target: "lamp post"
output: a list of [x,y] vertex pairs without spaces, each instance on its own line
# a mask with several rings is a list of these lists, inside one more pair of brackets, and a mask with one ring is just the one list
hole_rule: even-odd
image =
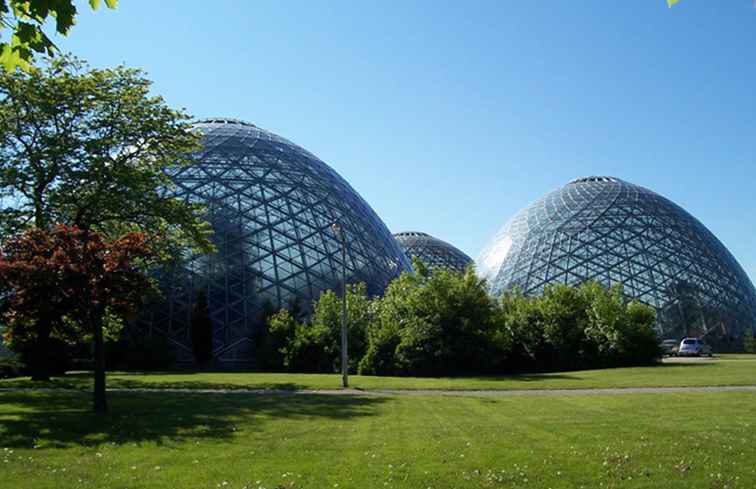
[[348,366],[347,310],[347,296],[346,273],[346,242],[343,230],[338,223],[332,223],[331,228],[334,233],[339,239],[341,243],[342,259],[342,300],[341,323],[341,362],[342,384],[344,388],[348,388]]

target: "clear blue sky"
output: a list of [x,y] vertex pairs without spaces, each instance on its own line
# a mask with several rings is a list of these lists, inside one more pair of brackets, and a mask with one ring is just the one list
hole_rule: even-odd
[[78,2],[83,13],[70,37],[56,42],[98,67],[119,64],[143,68],[155,82],[155,92],[198,117],[223,116],[242,118],[279,134],[312,151],[338,171],[364,196],[392,231],[421,230],[448,241],[475,257],[489,237],[518,209],[577,176],[612,175],[651,188],[686,208],[722,240],[752,277],[756,277],[756,11],[751,0],[684,0],[669,10],[664,0],[449,1],[177,1],[121,0],[118,10],[89,13],[84,0]]

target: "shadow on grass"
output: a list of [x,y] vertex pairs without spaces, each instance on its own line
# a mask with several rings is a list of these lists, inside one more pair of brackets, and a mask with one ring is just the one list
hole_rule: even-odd
[[[206,381],[200,380],[190,380],[192,375],[204,372],[120,372],[108,373],[107,384],[108,389],[178,389],[201,390],[243,390],[247,389],[258,390],[283,390],[288,391],[303,390],[312,386],[292,382],[263,382],[255,380],[245,383],[226,383],[215,380]],[[93,386],[93,376],[91,372],[73,372],[58,377],[54,377],[48,382],[34,381],[28,378],[13,379],[0,384],[0,388],[31,388],[91,390]],[[179,380],[154,380],[162,375],[181,376],[187,378]],[[124,378],[133,376],[135,379]]]
[[131,380],[120,378],[112,378],[108,380],[108,389],[175,389],[198,390],[269,390],[291,391],[306,390],[308,386],[291,382],[252,382],[247,384],[197,381],[149,381]]
[[374,415],[376,406],[386,400],[380,398],[353,396],[275,395],[260,396],[223,394],[131,393],[113,393],[109,395],[111,411],[107,416],[96,416],[91,411],[91,397],[83,393],[0,393],[0,447],[32,448],[35,444],[47,448],[63,448],[76,445],[90,446],[105,443],[123,444],[152,442],[161,445],[179,441],[209,439],[230,439],[241,434],[238,427],[243,426],[243,430],[259,430],[265,424],[280,419],[311,419],[314,424],[321,418],[346,419]]

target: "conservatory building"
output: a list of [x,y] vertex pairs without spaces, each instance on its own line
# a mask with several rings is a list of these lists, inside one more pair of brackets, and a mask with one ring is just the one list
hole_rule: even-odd
[[613,177],[588,177],[575,180],[541,198],[516,214],[492,239],[477,258],[477,269],[488,281],[494,295],[517,288],[526,295],[540,294],[547,285],[555,283],[574,284],[595,280],[607,285],[622,284],[624,295],[656,307],[658,332],[665,338],[680,338],[686,336],[702,336],[722,350],[739,348],[741,335],[748,328],[756,328],[756,292],[752,283],[734,257],[706,227],[678,205],[648,189]]

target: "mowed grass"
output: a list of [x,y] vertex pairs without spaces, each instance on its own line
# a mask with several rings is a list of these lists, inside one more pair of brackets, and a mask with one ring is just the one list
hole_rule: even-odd
[[[402,389],[456,390],[461,389],[558,389],[697,386],[756,385],[756,355],[723,355],[713,360],[704,359],[690,363],[666,363],[649,367],[623,368],[523,375],[480,377],[434,378],[350,376],[350,386],[363,390]],[[291,390],[314,389],[340,389],[341,377],[335,374],[232,373],[228,372],[178,372],[133,373],[123,372],[108,373],[108,384],[109,388],[171,388],[194,389],[276,389]],[[92,377],[90,372],[79,372],[56,378],[50,383],[33,382],[26,378],[0,380],[0,388],[43,387],[58,387],[88,390],[92,388]]]
[[171,393],[112,393],[112,413],[103,419],[90,414],[90,396],[82,392],[0,392],[0,486],[11,488],[271,488],[555,488],[756,488],[756,393],[641,394],[617,396],[487,398],[278,395],[183,394]]

